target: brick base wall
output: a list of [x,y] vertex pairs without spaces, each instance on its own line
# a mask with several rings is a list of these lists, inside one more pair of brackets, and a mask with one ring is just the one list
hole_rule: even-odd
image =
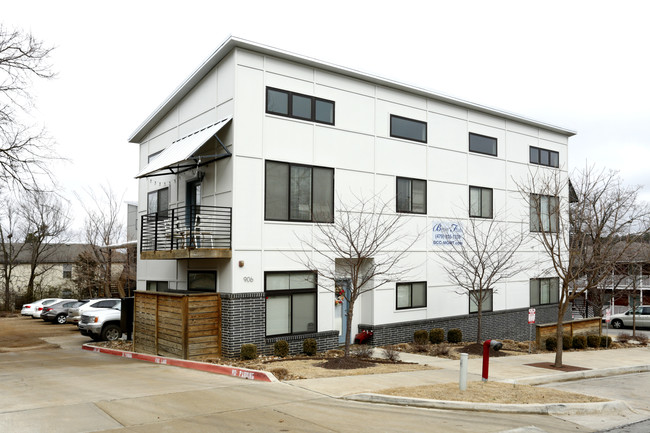
[[[477,329],[477,314],[467,315],[379,325],[359,324],[359,331],[365,330],[372,331],[373,335],[369,343],[374,346],[380,346],[412,341],[414,332],[418,330],[424,330],[428,331],[434,328],[441,328],[445,330],[445,337],[448,330],[454,328],[462,329],[463,341],[476,341]],[[535,327],[531,331],[528,322],[528,308],[522,309],[491,312],[482,313],[482,330],[481,335],[482,339],[510,339],[518,341],[523,341],[535,338]],[[545,323],[557,321],[557,305],[536,306],[536,323]]]

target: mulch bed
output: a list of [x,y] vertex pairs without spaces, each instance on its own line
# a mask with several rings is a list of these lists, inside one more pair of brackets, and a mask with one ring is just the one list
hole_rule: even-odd
[[544,362],[526,364],[525,365],[542,368],[565,372],[572,372],[579,371],[590,370],[592,369],[563,364],[563,367],[555,367],[554,363]]
[[[467,353],[470,355],[478,355],[483,356],[483,345],[479,343],[474,343],[455,349],[460,353]],[[506,352],[496,351],[490,347],[489,352],[489,357],[499,357],[508,356]]]
[[376,365],[375,363],[365,359],[350,357],[347,358],[344,357],[340,358],[333,358],[329,359],[322,363],[316,364],[316,366],[328,369],[352,369],[367,368]]

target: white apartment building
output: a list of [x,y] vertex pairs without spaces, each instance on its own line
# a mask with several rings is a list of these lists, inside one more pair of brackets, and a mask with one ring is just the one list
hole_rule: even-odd
[[[336,210],[356,197],[377,197],[394,204],[395,211],[409,214],[407,230],[424,233],[406,257],[412,270],[408,277],[362,295],[354,310],[353,334],[363,329],[373,331],[373,345],[410,341],[416,329],[461,328],[467,341],[476,337],[476,312],[468,296],[459,295],[441,268],[438,257],[445,243],[436,238],[435,227],[451,224],[465,225],[470,218],[500,218],[514,229],[529,225],[529,209],[516,184],[534,171],[555,170],[566,176],[569,130],[233,37],[227,40],[135,130],[128,141],[139,144],[139,234],[138,290],[181,291],[216,291],[222,295],[222,353],[235,356],[243,343],[256,343],[261,353],[270,351],[275,341],[285,338],[295,352],[304,338],[316,338],[320,350],[335,347],[345,340],[342,307],[335,303],[334,288],[317,285],[312,269],[304,269],[295,258],[301,247],[299,240],[314,235],[315,223],[331,221]],[[542,273],[543,265],[530,268],[500,285],[483,311],[484,338],[528,338],[527,311],[536,306],[538,322],[556,320],[557,279]],[[544,261],[542,248],[529,241],[519,255]]]

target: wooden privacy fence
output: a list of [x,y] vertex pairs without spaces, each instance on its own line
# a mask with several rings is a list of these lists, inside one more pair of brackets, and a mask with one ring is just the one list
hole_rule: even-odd
[[[600,317],[579,319],[563,323],[563,334],[573,336],[579,335],[600,334],[602,330],[602,318]],[[538,347],[544,347],[545,341],[550,337],[555,337],[556,335],[557,323],[549,323],[536,325],[536,342]]]
[[191,360],[199,360],[211,357],[221,357],[221,296],[216,293],[191,293],[183,294],[173,293],[136,291],[134,303],[134,351],[138,352]]

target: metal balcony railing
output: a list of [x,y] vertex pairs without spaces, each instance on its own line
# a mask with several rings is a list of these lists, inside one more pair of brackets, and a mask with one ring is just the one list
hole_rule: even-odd
[[141,252],[150,251],[167,251],[185,249],[231,249],[231,236],[232,214],[232,208],[198,205],[171,209],[141,216]]

